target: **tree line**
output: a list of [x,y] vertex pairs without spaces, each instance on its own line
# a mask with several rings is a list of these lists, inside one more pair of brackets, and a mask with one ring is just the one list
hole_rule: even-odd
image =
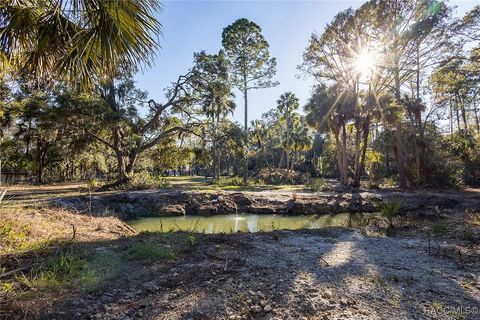
[[[255,22],[242,18],[225,27],[221,35],[223,48],[217,53],[198,52],[193,54],[192,67],[181,74],[166,88],[164,101],[156,101],[134,84],[133,77],[138,70],[148,67],[159,48],[161,25],[157,17],[161,5],[155,1],[118,2],[100,1],[67,1],[57,0],[34,6],[28,1],[16,1],[0,5],[0,93],[1,153],[2,171],[13,179],[22,174],[39,182],[75,179],[107,178],[124,185],[137,174],[144,172],[158,177],[169,171],[181,174],[206,174],[218,181],[222,175],[241,176],[244,184],[252,181],[274,183],[304,183],[314,177],[339,178],[342,184],[357,187],[363,182],[373,187],[387,181],[396,181],[399,187],[479,185],[480,181],[480,129],[478,113],[478,94],[480,87],[480,5],[460,18],[453,17],[453,8],[441,1],[425,0],[368,1],[356,10],[350,9],[338,13],[321,33],[313,33],[306,47],[299,70],[317,81],[308,101],[303,107],[293,92],[283,93],[274,106],[259,119],[248,121],[248,99],[250,91],[275,86],[276,60],[270,55],[268,42]],[[234,92],[243,96],[244,121],[243,126],[227,118],[235,109]]]

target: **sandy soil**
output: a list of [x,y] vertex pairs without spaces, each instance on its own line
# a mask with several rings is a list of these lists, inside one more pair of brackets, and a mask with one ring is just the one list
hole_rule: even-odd
[[[69,246],[75,251],[89,250],[85,260],[96,268],[100,264],[97,275],[104,275],[107,281],[93,290],[78,287],[74,282],[59,290],[43,292],[26,290],[24,294],[9,296],[0,301],[0,319],[103,319],[107,320],[156,319],[420,319],[480,319],[480,239],[478,223],[457,230],[457,220],[450,218],[449,227],[431,236],[432,224],[405,226],[396,236],[386,237],[373,227],[362,230],[339,228],[328,228],[312,231],[279,231],[251,234],[222,234],[212,235],[181,233],[149,233],[135,234],[115,217],[97,217],[59,209],[37,208],[30,213],[24,209],[6,214],[4,209],[1,226],[8,222],[16,227],[28,225],[33,230],[29,236],[39,240],[57,237],[69,240],[72,236],[72,224],[76,225],[76,240]],[[130,259],[127,254],[140,243],[166,248],[171,254],[169,258],[152,260],[147,256]],[[9,256],[7,265],[3,255],[0,266],[7,272],[26,264],[22,255]],[[450,194],[444,199],[455,198],[452,205],[465,204],[465,199],[476,202],[477,192]],[[267,198],[291,200],[291,194],[271,193],[262,194]],[[413,199],[424,197],[436,200],[443,195],[411,192]],[[41,261],[47,257],[41,251],[27,258]],[[454,209],[441,209],[443,217]],[[310,196],[300,194],[298,201]],[[19,195],[24,199],[30,196],[26,193]],[[464,219],[456,214],[455,219]],[[108,263],[101,262],[108,257]]]
[[[352,229],[330,228],[314,231],[279,231],[271,233],[220,235],[198,235],[192,252],[180,254],[176,260],[153,263],[138,261],[125,263],[122,275],[104,288],[92,294],[70,292],[64,297],[50,303],[38,317],[48,319],[293,319],[478,319],[480,310],[480,277],[478,260],[461,262],[428,251],[428,242],[422,237],[392,237],[368,236]],[[100,246],[95,250],[104,253],[122,251],[134,242],[156,241],[175,248],[180,245],[181,233],[171,238],[161,237],[157,234],[144,234]],[[447,247],[449,243],[443,242],[441,247]]]

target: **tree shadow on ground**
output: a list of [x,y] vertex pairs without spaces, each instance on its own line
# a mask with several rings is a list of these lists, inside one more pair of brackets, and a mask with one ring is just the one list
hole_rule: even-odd
[[[320,230],[288,232],[284,231],[249,234],[244,233],[207,235],[182,232],[166,233],[145,233],[112,241],[80,242],[69,244],[68,248],[79,253],[89,263],[94,276],[90,287],[81,287],[81,277],[75,277],[60,291],[48,291],[40,298],[35,291],[23,298],[24,306],[36,305],[38,314],[31,313],[27,318],[89,319],[93,317],[100,319],[209,319],[237,318],[242,319],[314,319],[343,317],[353,319],[391,318],[400,319],[425,318],[447,319],[446,315],[431,313],[445,306],[479,306],[478,289],[462,286],[471,272],[459,270],[455,262],[427,255],[426,244],[418,239],[368,237],[350,229],[340,228],[326,228]],[[22,300],[18,299],[2,316],[11,319],[21,315]],[[41,259],[53,253],[31,252]],[[272,311],[262,311],[268,304]]]

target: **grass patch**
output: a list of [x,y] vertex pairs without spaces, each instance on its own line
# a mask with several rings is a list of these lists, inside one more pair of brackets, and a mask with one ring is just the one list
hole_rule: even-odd
[[158,261],[167,259],[171,257],[172,255],[167,249],[159,245],[146,242],[141,243],[135,243],[128,251],[125,258],[132,260],[141,260]]
[[0,287],[0,292],[6,294],[12,295],[16,294],[24,296],[39,293],[57,292],[65,288],[74,288],[86,291],[91,292],[101,289],[111,280],[119,276],[121,268],[121,260],[119,256],[111,251],[101,250],[99,252],[84,248],[78,249],[59,247],[55,250],[60,251],[60,253],[42,257],[37,257],[40,262],[36,265],[28,272],[18,275],[9,282],[4,282]]
[[31,290],[37,290],[56,291],[70,284],[73,284],[74,279],[79,278],[87,265],[87,261],[82,256],[71,251],[67,251],[60,254],[59,256],[48,259],[46,263],[32,271],[29,274],[18,276],[16,280],[23,286]]
[[97,291],[103,288],[112,280],[120,276],[121,266],[119,257],[114,253],[107,251],[103,251],[98,254],[94,255],[92,259],[88,261],[87,266],[82,271],[79,277],[78,282],[81,288],[88,292],[92,292]]
[[432,230],[433,234],[437,236],[443,236],[447,234],[448,230],[448,223],[444,221],[441,221],[434,224],[433,223]]
[[306,187],[310,190],[314,192],[318,192],[325,191],[327,188],[327,184],[325,180],[321,178],[313,178],[312,180],[311,178]]
[[32,231],[30,225],[16,225],[12,222],[9,221],[0,226],[0,253],[20,253],[30,251],[44,251],[54,244],[57,244],[63,240],[56,237],[47,238],[39,240],[32,239],[31,235]]
[[476,226],[480,226],[480,212],[477,212],[471,211],[466,213],[466,222],[469,224]]

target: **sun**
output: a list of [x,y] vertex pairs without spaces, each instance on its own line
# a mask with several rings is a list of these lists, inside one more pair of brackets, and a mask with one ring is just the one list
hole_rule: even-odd
[[358,53],[354,59],[354,64],[353,68],[356,75],[365,76],[369,75],[372,71],[375,66],[376,62],[375,55],[367,50],[363,50]]

